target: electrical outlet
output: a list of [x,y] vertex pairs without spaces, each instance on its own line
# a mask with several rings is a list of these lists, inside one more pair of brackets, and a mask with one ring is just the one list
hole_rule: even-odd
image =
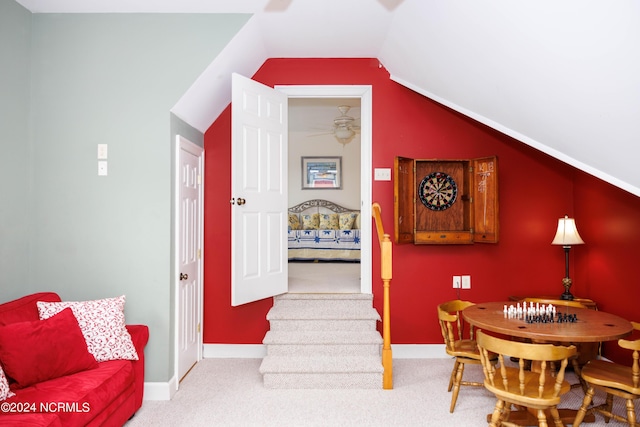
[[470,289],[471,287],[471,276],[469,275],[463,275],[462,277],[461,275],[462,283],[462,289]]
[[461,276],[453,276],[453,288],[457,289],[461,288]]
[[98,161],[98,175],[101,176],[107,176],[108,174],[108,172],[107,161],[101,160],[102,161]]

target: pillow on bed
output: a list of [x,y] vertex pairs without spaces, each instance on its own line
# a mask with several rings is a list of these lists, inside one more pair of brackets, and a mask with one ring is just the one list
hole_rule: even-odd
[[288,217],[289,230],[296,230],[300,229],[300,219],[298,215],[296,214],[290,213],[289,212]]
[[352,229],[355,222],[356,217],[358,216],[358,212],[344,212],[346,213],[341,213],[339,219],[339,226],[341,230],[348,230]]
[[303,229],[306,230],[313,230],[318,229],[319,225],[319,216],[318,212],[313,214],[302,214],[302,219]]
[[319,229],[324,230],[339,230],[339,214],[334,213],[332,214],[320,214],[320,218]]

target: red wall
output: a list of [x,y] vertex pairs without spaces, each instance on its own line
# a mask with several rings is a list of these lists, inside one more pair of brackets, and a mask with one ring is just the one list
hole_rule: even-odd
[[[638,283],[638,249],[640,242],[640,199],[618,188],[581,172],[576,174],[575,185],[575,202],[577,215],[580,219],[579,230],[585,244],[576,251],[576,263],[580,268],[575,272],[576,282],[585,287],[587,295],[598,303],[599,309],[616,314],[629,320],[640,322],[640,311],[638,305],[640,298],[640,287]],[[607,357],[617,361],[631,362],[631,352],[619,348],[615,342],[605,343],[604,352]]]
[[[595,299],[603,309],[633,318],[637,298],[614,301],[625,291],[636,297],[638,292],[629,289],[634,278],[632,249],[639,241],[638,215],[640,206],[638,198],[608,185],[542,153],[442,106],[390,80],[388,72],[374,59],[272,59],[265,62],[252,78],[267,85],[342,85],[346,84],[369,85],[373,86],[373,167],[393,167],[394,156],[433,159],[461,159],[497,155],[499,160],[500,240],[498,244],[443,246],[394,245],[391,297],[391,343],[440,343],[441,338],[435,314],[436,304],[458,297],[451,284],[453,275],[471,275],[471,290],[461,290],[461,298],[477,302],[507,299],[509,295],[542,294],[558,295],[563,291],[564,259],[562,248],[550,245],[559,218],[566,214],[575,217],[581,234],[587,244],[572,250],[571,276],[574,280],[573,294]],[[269,299],[237,307],[230,307],[230,111],[229,107],[205,134],[206,176],[205,217],[204,343],[260,343],[269,326],[265,316],[273,301]],[[385,230],[393,235],[393,182],[373,181],[373,200],[381,204]],[[379,248],[373,245],[374,305],[381,311],[382,286],[379,280]],[[599,239],[606,230],[615,232],[599,247]],[[634,231],[628,235],[623,233],[628,227]],[[617,206],[614,214],[607,205]]]

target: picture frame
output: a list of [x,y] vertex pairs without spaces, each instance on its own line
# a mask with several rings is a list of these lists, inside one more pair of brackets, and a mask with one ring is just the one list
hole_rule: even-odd
[[342,174],[341,167],[342,157],[337,156],[331,157],[301,157],[302,189],[342,189]]

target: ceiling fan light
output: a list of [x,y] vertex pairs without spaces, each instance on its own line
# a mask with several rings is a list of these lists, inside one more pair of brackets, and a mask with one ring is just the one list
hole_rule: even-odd
[[354,135],[355,133],[354,131],[348,128],[337,128],[334,132],[335,137],[340,140],[341,139],[348,139]]

